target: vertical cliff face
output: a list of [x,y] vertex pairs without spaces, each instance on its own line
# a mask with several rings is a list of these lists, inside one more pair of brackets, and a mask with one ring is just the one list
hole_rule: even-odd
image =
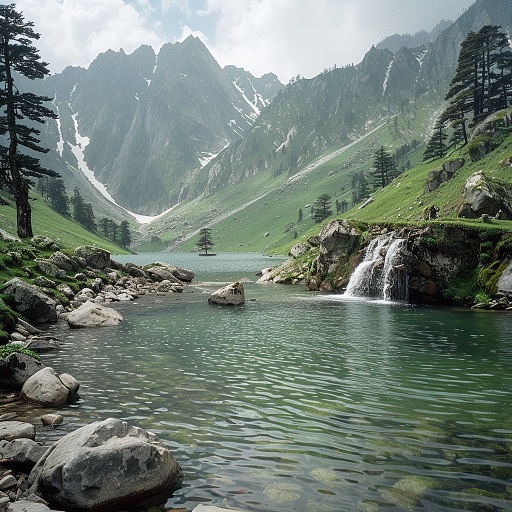
[[98,56],[87,69],[69,68],[42,81],[28,83],[21,78],[17,83],[23,88],[37,92],[53,98],[54,109],[59,113],[59,121],[49,121],[43,128],[42,143],[52,151],[42,157],[42,164],[60,172],[70,189],[78,185],[89,199],[96,203],[89,176],[106,186],[107,193],[119,204],[136,213],[156,214],[175,204],[187,195],[193,175],[226,146],[244,137],[260,112],[282,87],[276,76],[271,74],[256,78],[246,71],[232,67],[223,70],[198,38],[190,37],[181,43],[163,45],[157,56],[150,46],[142,46],[130,55],[110,50]]

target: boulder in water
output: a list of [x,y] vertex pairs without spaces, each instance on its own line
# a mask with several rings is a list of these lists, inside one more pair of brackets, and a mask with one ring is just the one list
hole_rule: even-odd
[[234,283],[220,289],[215,292],[209,297],[208,302],[221,305],[242,305],[245,301],[245,297],[244,288],[243,284],[239,282]]
[[121,314],[111,308],[108,308],[92,302],[88,300],[78,308],[69,314],[66,319],[71,328],[95,327],[106,326],[115,326],[122,322],[123,319]]

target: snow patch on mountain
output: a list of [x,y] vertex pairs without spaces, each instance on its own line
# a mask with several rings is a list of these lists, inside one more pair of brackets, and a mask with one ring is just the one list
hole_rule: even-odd
[[76,144],[72,144],[68,140],[68,144],[77,162],[78,168],[86,177],[93,186],[97,190],[110,202],[123,210],[133,217],[138,222],[142,224],[149,223],[170,212],[174,207],[167,210],[156,216],[150,216],[140,215],[130,211],[117,203],[107,190],[107,186],[97,180],[93,172],[88,166],[85,160],[84,151],[90,140],[89,138],[80,134],[78,130],[78,112],[72,115],[75,131],[75,138]]

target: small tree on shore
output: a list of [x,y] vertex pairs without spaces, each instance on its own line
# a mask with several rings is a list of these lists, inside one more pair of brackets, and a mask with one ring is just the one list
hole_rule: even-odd
[[209,250],[215,245],[212,238],[211,229],[209,228],[201,228],[199,232],[199,239],[197,243],[196,242],[196,247],[200,250],[204,251],[205,254],[208,254],[208,250]]

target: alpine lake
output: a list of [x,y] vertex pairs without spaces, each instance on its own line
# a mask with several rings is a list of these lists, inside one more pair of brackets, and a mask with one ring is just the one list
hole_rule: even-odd
[[[71,331],[63,321],[49,330],[62,341],[62,349],[42,355],[44,364],[72,375],[81,383],[80,400],[62,411],[66,421],[56,429],[45,430],[38,436],[48,442],[93,421],[116,417],[155,433],[166,443],[183,468],[186,479],[166,504],[170,508],[191,510],[200,503],[244,511],[277,512],[512,511],[512,313],[475,310],[414,307],[404,303],[348,299],[340,295],[310,292],[302,285],[256,284],[256,273],[283,260],[254,254],[222,254],[201,259],[197,254],[155,253],[113,257],[118,261],[144,264],[162,260],[195,271],[195,281],[180,294],[145,295],[132,302],[111,305],[125,317],[121,326]],[[221,286],[246,278],[244,306],[222,307],[207,303],[209,295]]]

